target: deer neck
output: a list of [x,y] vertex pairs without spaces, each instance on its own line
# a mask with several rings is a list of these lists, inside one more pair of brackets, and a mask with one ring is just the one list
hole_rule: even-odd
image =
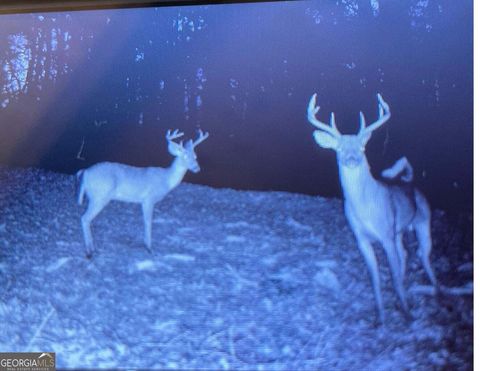
[[354,205],[361,205],[368,202],[368,198],[375,194],[375,189],[377,188],[378,184],[371,174],[369,164],[365,157],[364,160],[357,166],[353,168],[344,165],[338,164],[341,184],[346,202],[348,202]]
[[167,170],[168,172],[168,185],[170,190],[171,190],[179,185],[182,181],[187,171],[187,167],[185,167],[180,158],[176,157],[173,161],[171,165]]

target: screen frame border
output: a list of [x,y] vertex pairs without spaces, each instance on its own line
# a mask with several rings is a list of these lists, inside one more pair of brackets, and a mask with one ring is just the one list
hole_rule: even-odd
[[[0,2],[0,14],[32,13],[49,12],[61,12],[91,10],[114,9],[135,8],[158,7],[173,6],[206,5],[228,4],[239,3],[279,2],[277,0],[221,0],[217,1],[213,0],[46,0],[42,1],[28,0],[4,0]],[[296,1],[298,0],[280,0],[283,1]]]

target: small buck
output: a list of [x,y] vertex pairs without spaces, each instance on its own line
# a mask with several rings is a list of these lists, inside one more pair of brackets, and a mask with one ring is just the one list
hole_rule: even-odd
[[88,169],[80,170],[77,174],[77,178],[81,179],[78,197],[79,206],[83,203],[84,194],[87,194],[89,200],[87,209],[81,219],[83,234],[87,250],[87,257],[91,258],[94,248],[90,225],[92,221],[110,201],[115,200],[127,202],[138,203],[142,205],[145,232],[144,241],[147,248],[151,252],[151,228],[154,205],[161,200],[172,190],[180,184],[187,170],[198,173],[200,169],[194,149],[200,143],[210,135],[199,130],[199,138],[194,142],[190,139],[184,147],[183,142],[177,143],[172,140],[185,135],[177,130],[172,133],[169,129],[166,135],[169,153],[176,157],[169,168],[154,167],[140,168],[117,163],[104,162],[94,165]]
[[345,200],[344,204],[346,217],[356,238],[358,246],[366,262],[371,277],[379,319],[383,323],[385,318],[379,279],[378,265],[372,243],[377,242],[383,246],[389,263],[393,283],[404,313],[409,316],[408,307],[403,282],[405,274],[407,254],[402,241],[404,232],[414,229],[418,242],[418,255],[431,282],[437,289],[437,282],[430,263],[431,240],[430,229],[431,214],[427,199],[412,185],[413,171],[407,159],[403,157],[390,168],[381,172],[386,181],[378,181],[372,176],[365,152],[365,147],[373,132],[385,123],[391,116],[389,106],[378,93],[379,119],[367,127],[364,115],[360,111],[360,131],[355,135],[342,135],[336,127],[334,113],[331,113],[329,126],[316,118],[319,108],[316,104],[316,93],[311,98],[308,106],[307,115],[309,122],[319,129],[312,134],[319,147],[336,150],[340,180]]

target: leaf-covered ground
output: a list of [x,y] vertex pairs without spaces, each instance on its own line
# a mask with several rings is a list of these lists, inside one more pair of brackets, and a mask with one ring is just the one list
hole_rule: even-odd
[[[409,243],[410,254],[406,284],[413,320],[407,321],[398,308],[383,252],[378,248],[387,321],[384,327],[375,327],[374,299],[367,270],[345,219],[340,200],[277,192],[246,192],[183,184],[155,208],[153,230],[153,255],[143,247],[143,222],[140,206],[113,202],[95,219],[92,230],[98,251],[92,261],[85,259],[80,222],[83,207],[76,205],[74,177],[30,169],[0,169],[0,351],[56,351],[59,368],[150,368],[307,370],[312,369],[471,369],[473,350],[473,316],[471,295],[429,296],[428,281],[414,253],[414,238]],[[434,215],[432,263],[442,284],[453,287],[463,287],[473,281],[471,215],[456,216],[437,211]]]

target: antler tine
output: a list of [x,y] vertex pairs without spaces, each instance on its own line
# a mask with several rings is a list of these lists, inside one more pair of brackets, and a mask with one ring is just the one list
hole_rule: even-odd
[[335,116],[334,112],[331,112],[330,121],[330,125],[335,131],[336,132],[340,135],[340,133],[337,127],[336,128]]
[[366,126],[366,120],[364,115],[362,111],[360,111],[360,131],[361,131],[365,130]]
[[[389,106],[384,100],[381,94],[377,93],[379,116],[379,118],[373,123],[367,127],[365,127],[365,123],[362,124],[362,117],[361,118],[361,127],[360,131],[364,131],[371,132],[375,130],[381,126],[387,121],[388,121],[391,116],[391,114]],[[363,115],[361,112],[361,116],[363,116]],[[363,118],[365,121],[364,117]]]
[[205,140],[209,137],[209,133],[208,132],[204,133],[200,128],[198,131],[199,136],[198,139],[193,142],[193,147],[197,146],[199,144]]
[[310,123],[320,129],[327,132],[333,136],[338,137],[342,135],[338,130],[335,123],[335,117],[333,112],[331,113],[330,120],[330,126],[320,121],[316,118],[316,114],[320,110],[320,106],[316,106],[316,99],[317,95],[315,92],[310,99],[307,111],[307,117]]
[[179,129],[175,129],[172,134],[170,128],[167,132],[166,137],[167,141],[169,141],[169,142],[184,135],[184,133],[183,132],[179,132]]

